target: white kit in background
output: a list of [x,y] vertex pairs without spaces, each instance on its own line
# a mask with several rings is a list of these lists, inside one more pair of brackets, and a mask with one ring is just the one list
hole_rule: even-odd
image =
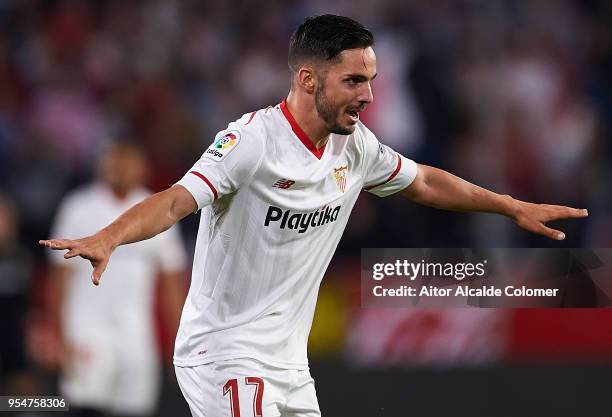
[[[123,413],[149,414],[156,408],[160,378],[160,362],[153,318],[155,283],[158,272],[174,273],[183,271],[186,263],[186,254],[176,226],[149,240],[117,247],[104,273],[104,280],[98,288],[91,283],[91,263],[83,258],[64,259],[62,253],[51,252],[53,264],[71,269],[71,275],[67,283],[63,313],[63,330],[67,342],[76,349],[64,371],[60,383],[62,392],[73,406],[97,408]],[[110,223],[131,207],[151,194],[143,188],[135,189],[120,201],[108,187],[101,183],[95,183],[70,194],[61,205],[53,230],[53,235],[77,238],[93,234]]]

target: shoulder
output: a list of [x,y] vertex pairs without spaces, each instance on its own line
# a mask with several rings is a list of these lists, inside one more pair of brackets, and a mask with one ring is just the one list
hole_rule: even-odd
[[153,192],[149,189],[143,186],[139,186],[132,191],[130,197],[135,201],[140,201],[145,199],[153,194]]
[[229,123],[227,127],[216,134],[213,141],[202,157],[216,161],[222,161],[231,154],[240,154],[254,156],[262,154],[267,140],[268,134],[266,123],[262,116],[265,110],[259,110],[246,113],[238,119]]
[[99,197],[102,193],[102,188],[99,184],[95,183],[90,183],[85,185],[80,186],[67,193],[63,199],[61,204],[65,206],[79,205],[84,203],[88,201],[94,200]]
[[356,125],[355,131],[352,133],[353,139],[350,143],[355,147],[357,151],[361,153],[366,152],[368,148],[378,143],[378,139],[376,137],[367,127],[363,122],[359,121]]
[[240,133],[242,137],[249,138],[250,141],[261,142],[259,143],[265,142],[268,135],[269,124],[271,123],[270,112],[265,109],[260,109],[245,114],[235,121],[229,124],[227,130],[234,130]]
[[56,216],[65,217],[73,217],[79,213],[88,212],[91,208],[96,206],[100,200],[101,192],[99,184],[95,183],[91,183],[72,190],[66,194],[60,202],[57,208]]
[[354,133],[362,139],[366,140],[367,139],[373,139],[377,141],[377,139],[373,132],[361,121],[357,121],[356,128]]

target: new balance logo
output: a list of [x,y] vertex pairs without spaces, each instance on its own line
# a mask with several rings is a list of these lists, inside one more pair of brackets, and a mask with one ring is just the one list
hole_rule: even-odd
[[282,189],[287,189],[291,187],[291,186],[295,184],[295,181],[285,179],[281,179],[274,183],[273,187],[279,188]]

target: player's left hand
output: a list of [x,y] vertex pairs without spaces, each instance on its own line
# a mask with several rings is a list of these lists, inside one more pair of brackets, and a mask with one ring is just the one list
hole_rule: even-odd
[[563,206],[530,203],[516,200],[514,218],[517,224],[522,228],[533,233],[540,234],[555,240],[561,240],[565,239],[565,234],[561,231],[546,226],[547,222],[563,219],[578,218],[583,218],[588,216],[588,211],[585,209],[580,209]]

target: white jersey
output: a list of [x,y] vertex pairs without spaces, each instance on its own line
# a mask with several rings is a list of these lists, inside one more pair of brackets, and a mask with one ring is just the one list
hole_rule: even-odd
[[304,369],[308,367],[307,344],[320,283],[339,241],[360,191],[364,189],[382,197],[406,188],[417,175],[417,165],[379,142],[360,121],[350,136],[331,134],[325,147],[317,150],[289,112],[284,101],[279,105],[245,115],[217,135],[214,142],[193,167],[178,183],[191,193],[202,211],[189,293],[184,308],[175,348],[174,363],[178,366],[192,366],[225,359],[252,358],[281,368]]
[[[90,262],[78,257],[66,261],[63,257],[63,252],[53,251],[49,253],[54,264],[71,267],[71,278],[68,283],[63,315],[63,325],[67,338],[73,342],[113,341],[120,355],[146,357],[157,362],[153,314],[155,279],[158,272],[181,272],[186,266],[186,253],[177,228],[172,228],[152,239],[119,247],[115,251],[106,269],[100,287],[94,287],[91,283],[92,268]],[[78,238],[93,234],[107,225],[132,206],[151,194],[143,188],[135,190],[122,200],[117,199],[109,188],[101,183],[95,183],[75,191],[65,198],[59,210],[52,232],[53,237]]]

